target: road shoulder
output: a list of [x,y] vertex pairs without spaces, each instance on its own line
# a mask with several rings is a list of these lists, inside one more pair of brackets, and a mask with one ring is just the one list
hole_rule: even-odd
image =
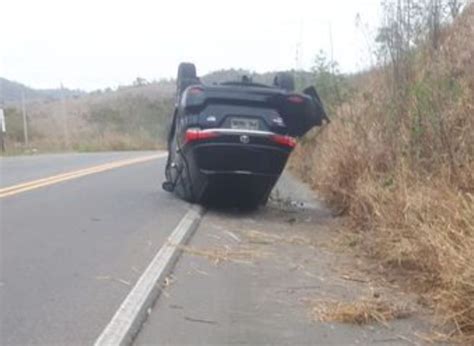
[[[327,345],[354,344],[368,344],[401,345],[419,343],[418,335],[429,329],[429,325],[413,297],[406,296],[394,287],[375,282],[364,273],[358,271],[355,257],[334,250],[333,244],[337,231],[338,222],[317,200],[305,186],[286,175],[280,182],[268,207],[253,213],[244,214],[234,211],[208,211],[190,244],[183,248],[183,256],[163,288],[163,294],[157,302],[136,340],[136,344],[321,344]],[[393,309],[393,320],[381,310],[380,320],[368,324],[340,323],[329,318],[336,308],[356,305],[360,302],[380,302],[382,308]]]

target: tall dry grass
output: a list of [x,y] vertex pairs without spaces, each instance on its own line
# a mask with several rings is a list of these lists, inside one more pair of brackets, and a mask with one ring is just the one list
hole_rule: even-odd
[[394,96],[394,83],[385,69],[375,69],[361,77],[358,93],[351,101],[339,107],[330,126],[310,134],[296,151],[290,166],[324,197],[337,213],[349,216],[351,229],[360,234],[360,248],[389,268],[396,268],[402,272],[415,288],[431,297],[437,312],[447,326],[454,326],[452,332],[468,343],[474,343],[474,39],[474,5],[470,5],[452,26],[444,31],[440,51],[434,55],[421,48],[413,61],[411,78],[398,93],[405,96],[401,100]]

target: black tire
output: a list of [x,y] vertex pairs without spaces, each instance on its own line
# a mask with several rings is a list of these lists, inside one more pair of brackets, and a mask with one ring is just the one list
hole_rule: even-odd
[[270,195],[271,191],[269,192],[264,196],[260,202],[260,206],[266,206],[270,197]]
[[280,72],[282,73],[277,73],[275,77],[274,78],[274,83],[273,81],[274,86],[278,87],[287,91],[291,92],[295,90],[295,82],[294,77],[292,74],[284,72]]
[[199,79],[197,78],[196,69],[195,65],[191,63],[181,63],[178,68],[177,83],[177,93],[179,97],[184,90],[190,85],[198,83]]
[[193,192],[193,188],[187,164],[183,160],[183,165],[181,173],[178,178],[176,184],[175,190],[177,195],[188,202],[195,203],[196,199]]
[[192,63],[180,63],[179,67],[178,68],[178,74],[177,79],[179,80],[184,78],[184,79],[188,78],[190,79],[195,78],[197,77],[196,72],[196,68],[194,64]]

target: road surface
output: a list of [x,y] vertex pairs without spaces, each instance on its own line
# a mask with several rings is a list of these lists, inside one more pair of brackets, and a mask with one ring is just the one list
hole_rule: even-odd
[[[58,182],[0,198],[1,236],[0,291],[1,345],[48,344],[92,344],[150,261],[163,244],[169,234],[187,211],[189,206],[159,189],[163,176],[164,157],[157,158]],[[64,173],[155,154],[148,152],[129,153],[77,154],[11,157],[0,159],[1,170],[0,183],[1,188]]]
[[[427,326],[415,317],[392,322],[389,329],[379,325],[359,326],[317,322],[313,305],[318,299],[357,300],[373,290],[374,284],[363,271],[355,275],[354,258],[329,251],[326,245],[334,241],[332,230],[337,227],[330,213],[317,200],[309,189],[286,174],[282,176],[268,207],[249,213],[225,210],[209,210],[198,226],[202,214],[186,203],[161,190],[166,154],[154,152],[71,154],[28,156],[0,158],[0,291],[0,345],[92,345],[129,344],[133,341],[136,345],[165,344],[317,344],[321,345],[362,344],[404,345],[415,343],[417,330],[427,330]],[[380,287],[376,290],[384,299],[412,304],[407,298],[392,289]],[[188,244],[174,241],[177,234],[189,239],[195,229],[195,233]],[[365,278],[355,282],[347,281],[348,273]],[[182,256],[175,267],[175,260],[182,251]]]

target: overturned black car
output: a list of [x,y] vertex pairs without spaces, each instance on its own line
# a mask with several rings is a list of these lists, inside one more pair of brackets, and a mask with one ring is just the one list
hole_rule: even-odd
[[252,209],[266,203],[271,191],[283,170],[289,156],[296,144],[296,137],[300,137],[315,126],[321,126],[326,116],[321,100],[313,87],[306,88],[303,93],[295,93],[293,75],[286,73],[278,73],[272,86],[254,83],[246,75],[239,81],[232,81],[214,85],[204,85],[197,76],[195,66],[189,63],[181,63],[178,70],[176,103],[171,126],[168,137],[168,149],[169,153],[166,169],[166,180],[163,184],[163,188],[192,203],[209,204],[220,206],[231,206]]

